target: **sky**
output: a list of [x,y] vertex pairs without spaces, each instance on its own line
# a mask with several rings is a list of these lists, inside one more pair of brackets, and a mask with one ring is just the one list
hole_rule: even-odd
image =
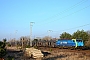
[[[22,36],[30,36],[30,22],[35,22],[31,24],[33,25],[32,28],[32,37],[34,38],[38,37],[42,37],[50,35],[51,37],[56,38],[60,36],[60,34],[64,32],[68,32],[68,33],[72,34],[78,30],[82,30],[82,29],[86,31],[90,30],[90,0],[0,0],[0,40],[4,38],[10,39],[13,38],[19,39]],[[49,32],[50,29],[53,32]]]

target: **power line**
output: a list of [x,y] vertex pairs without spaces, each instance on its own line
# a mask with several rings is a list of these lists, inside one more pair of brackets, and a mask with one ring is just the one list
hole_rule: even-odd
[[[90,5],[89,5],[85,7],[72,13],[67,15],[55,20],[50,21],[52,22],[45,23],[47,24],[51,23],[55,21],[59,20],[72,15],[85,9],[89,7],[90,7]],[[44,25],[45,25],[45,24],[44,23]]]
[[[65,10],[51,17],[46,19],[46,20],[43,21],[44,22],[45,21],[46,22],[46,20],[51,19],[53,18],[63,14],[63,13],[65,13],[73,9],[76,7],[89,0],[82,0],[72,6],[64,10]],[[43,26],[40,23],[39,25]],[[50,23],[50,22],[47,22]],[[61,19],[63,18],[63,17]],[[51,21],[52,22],[52,21]],[[46,23],[47,24],[47,23]]]
[[73,9],[83,3],[87,1],[88,0],[81,0],[81,1],[70,7],[59,13],[54,16],[50,17],[53,18],[57,16],[62,15],[62,14],[67,12]]
[[[70,30],[83,27],[90,25],[90,23],[86,24],[79,26],[67,29],[55,31],[52,32],[58,33],[59,31],[63,31]],[[42,34],[37,36],[40,36],[47,34],[46,33]]]
[[[72,13],[62,17],[63,18],[56,19],[59,20],[69,16],[74,14],[85,9],[89,7],[90,5],[89,5],[85,7]],[[63,31],[73,29],[86,26],[89,25],[90,25],[90,24],[86,24],[81,26],[80,26],[68,29],[62,30],[60,31]],[[52,21],[48,23],[45,23],[48,24],[52,22],[57,21],[55,20]],[[40,34],[43,35],[45,34]],[[84,0],[82,0],[82,1],[83,1]],[[45,25],[46,24],[44,24],[44,25]],[[57,31],[56,30],[56,32],[57,32]],[[40,36],[40,35],[39,34],[39,36]]]
[[74,29],[79,28],[90,25],[90,23],[86,24],[79,26],[67,29],[61,30],[58,31],[64,31]]
[[[89,7],[90,5],[87,6],[79,10],[67,15],[61,18],[62,19],[71,15],[75,14],[76,13]],[[69,28],[71,29],[75,29],[76,28],[85,26],[90,25],[90,24],[86,24],[84,25],[73,28]],[[57,20],[52,20],[55,21]],[[65,29],[68,30],[70,29]],[[43,35],[45,34],[40,34]],[[62,31],[64,31],[63,29]],[[59,19],[58,18],[58,20],[59,20]],[[47,24],[48,24],[48,23],[47,22]]]

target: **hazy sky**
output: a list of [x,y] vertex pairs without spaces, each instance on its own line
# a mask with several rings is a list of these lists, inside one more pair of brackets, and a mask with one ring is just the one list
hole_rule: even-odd
[[30,34],[30,22],[36,22],[33,24],[32,31],[32,36],[35,37],[43,37],[48,35],[48,30],[50,30],[54,31],[50,33],[50,36],[55,37],[59,37],[59,36],[61,33],[66,31],[67,32],[71,34],[74,32],[78,30],[83,30],[81,29],[86,30],[84,31],[90,30],[90,24],[89,26],[90,22],[90,0],[0,0],[0,39],[6,38],[10,39],[11,38],[18,38],[22,36],[29,36]]

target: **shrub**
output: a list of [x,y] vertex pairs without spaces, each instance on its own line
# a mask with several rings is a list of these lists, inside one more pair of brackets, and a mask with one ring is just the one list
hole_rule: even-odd
[[0,40],[0,58],[3,58],[6,54],[6,48],[5,50],[6,43],[5,42],[1,42]]

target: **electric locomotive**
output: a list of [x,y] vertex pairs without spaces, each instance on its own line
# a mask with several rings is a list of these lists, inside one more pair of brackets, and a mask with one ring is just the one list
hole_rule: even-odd
[[64,39],[63,40],[59,39],[56,41],[56,46],[61,47],[75,47],[75,48],[79,47],[83,47],[84,45],[83,40],[81,39],[72,39],[68,40]]

